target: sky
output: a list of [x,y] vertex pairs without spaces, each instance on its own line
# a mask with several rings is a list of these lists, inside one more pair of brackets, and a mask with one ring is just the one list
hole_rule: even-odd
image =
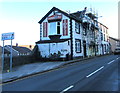
[[[80,11],[84,9],[84,7],[91,8],[95,11],[98,12],[99,19],[99,23],[100,22],[105,25],[109,28],[108,32],[111,37],[118,38],[118,0],[59,0],[61,1],[57,0],[0,0],[0,37],[1,39],[1,34],[4,33],[14,32],[15,33],[15,37],[13,41],[12,41],[14,46],[17,42],[19,46],[20,45],[35,45],[35,41],[36,42],[40,40],[40,27],[38,23],[39,20],[48,12],[49,12],[52,7],[56,7],[64,11],[70,11],[70,13],[77,12],[75,11]],[[10,40],[6,40],[5,43],[5,45],[11,45]],[[0,45],[4,44],[3,43],[0,39]]]

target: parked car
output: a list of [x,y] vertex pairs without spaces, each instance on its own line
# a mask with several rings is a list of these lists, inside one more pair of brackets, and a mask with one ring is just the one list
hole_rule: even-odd
[[114,54],[120,54],[120,47],[117,47],[114,52]]

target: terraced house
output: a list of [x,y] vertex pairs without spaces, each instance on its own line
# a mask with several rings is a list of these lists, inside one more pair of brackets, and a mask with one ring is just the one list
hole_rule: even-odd
[[93,56],[106,54],[109,53],[109,43],[108,28],[104,25],[97,21],[98,19],[98,17],[90,12],[85,12],[87,11],[87,7],[85,7],[85,9],[81,11],[78,11],[74,13],[68,13],[61,10],[55,7],[54,7],[38,22],[40,25],[40,40],[36,42],[37,47],[38,45],[38,50],[40,54],[41,57],[46,58],[60,58],[64,59],[65,58],[70,59],[88,57]]

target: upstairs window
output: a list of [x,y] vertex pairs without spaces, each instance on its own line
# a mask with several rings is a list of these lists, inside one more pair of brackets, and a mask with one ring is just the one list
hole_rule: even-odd
[[103,40],[103,34],[101,32],[101,40]]
[[50,28],[49,35],[53,35],[60,34],[60,22],[50,22],[52,23],[48,23],[50,24]]
[[83,35],[86,36],[87,34],[87,26],[86,28],[83,24]]
[[48,35],[48,23],[47,22],[43,22],[43,37],[47,37]]
[[50,24],[50,28],[49,35],[53,35],[57,34],[56,31],[56,22],[50,22],[52,23],[48,23]]
[[104,42],[105,40],[105,33],[104,35]]
[[57,34],[60,34],[60,22],[57,22]]
[[75,23],[75,29],[76,33],[80,34],[80,24],[76,22]]
[[67,36],[68,34],[68,20],[66,19],[62,21],[63,27],[63,36]]

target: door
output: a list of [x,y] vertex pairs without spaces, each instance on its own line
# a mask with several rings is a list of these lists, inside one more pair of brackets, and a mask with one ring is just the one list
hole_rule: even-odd
[[83,49],[84,57],[86,57],[87,56],[86,51],[86,41],[84,39],[83,44]]

